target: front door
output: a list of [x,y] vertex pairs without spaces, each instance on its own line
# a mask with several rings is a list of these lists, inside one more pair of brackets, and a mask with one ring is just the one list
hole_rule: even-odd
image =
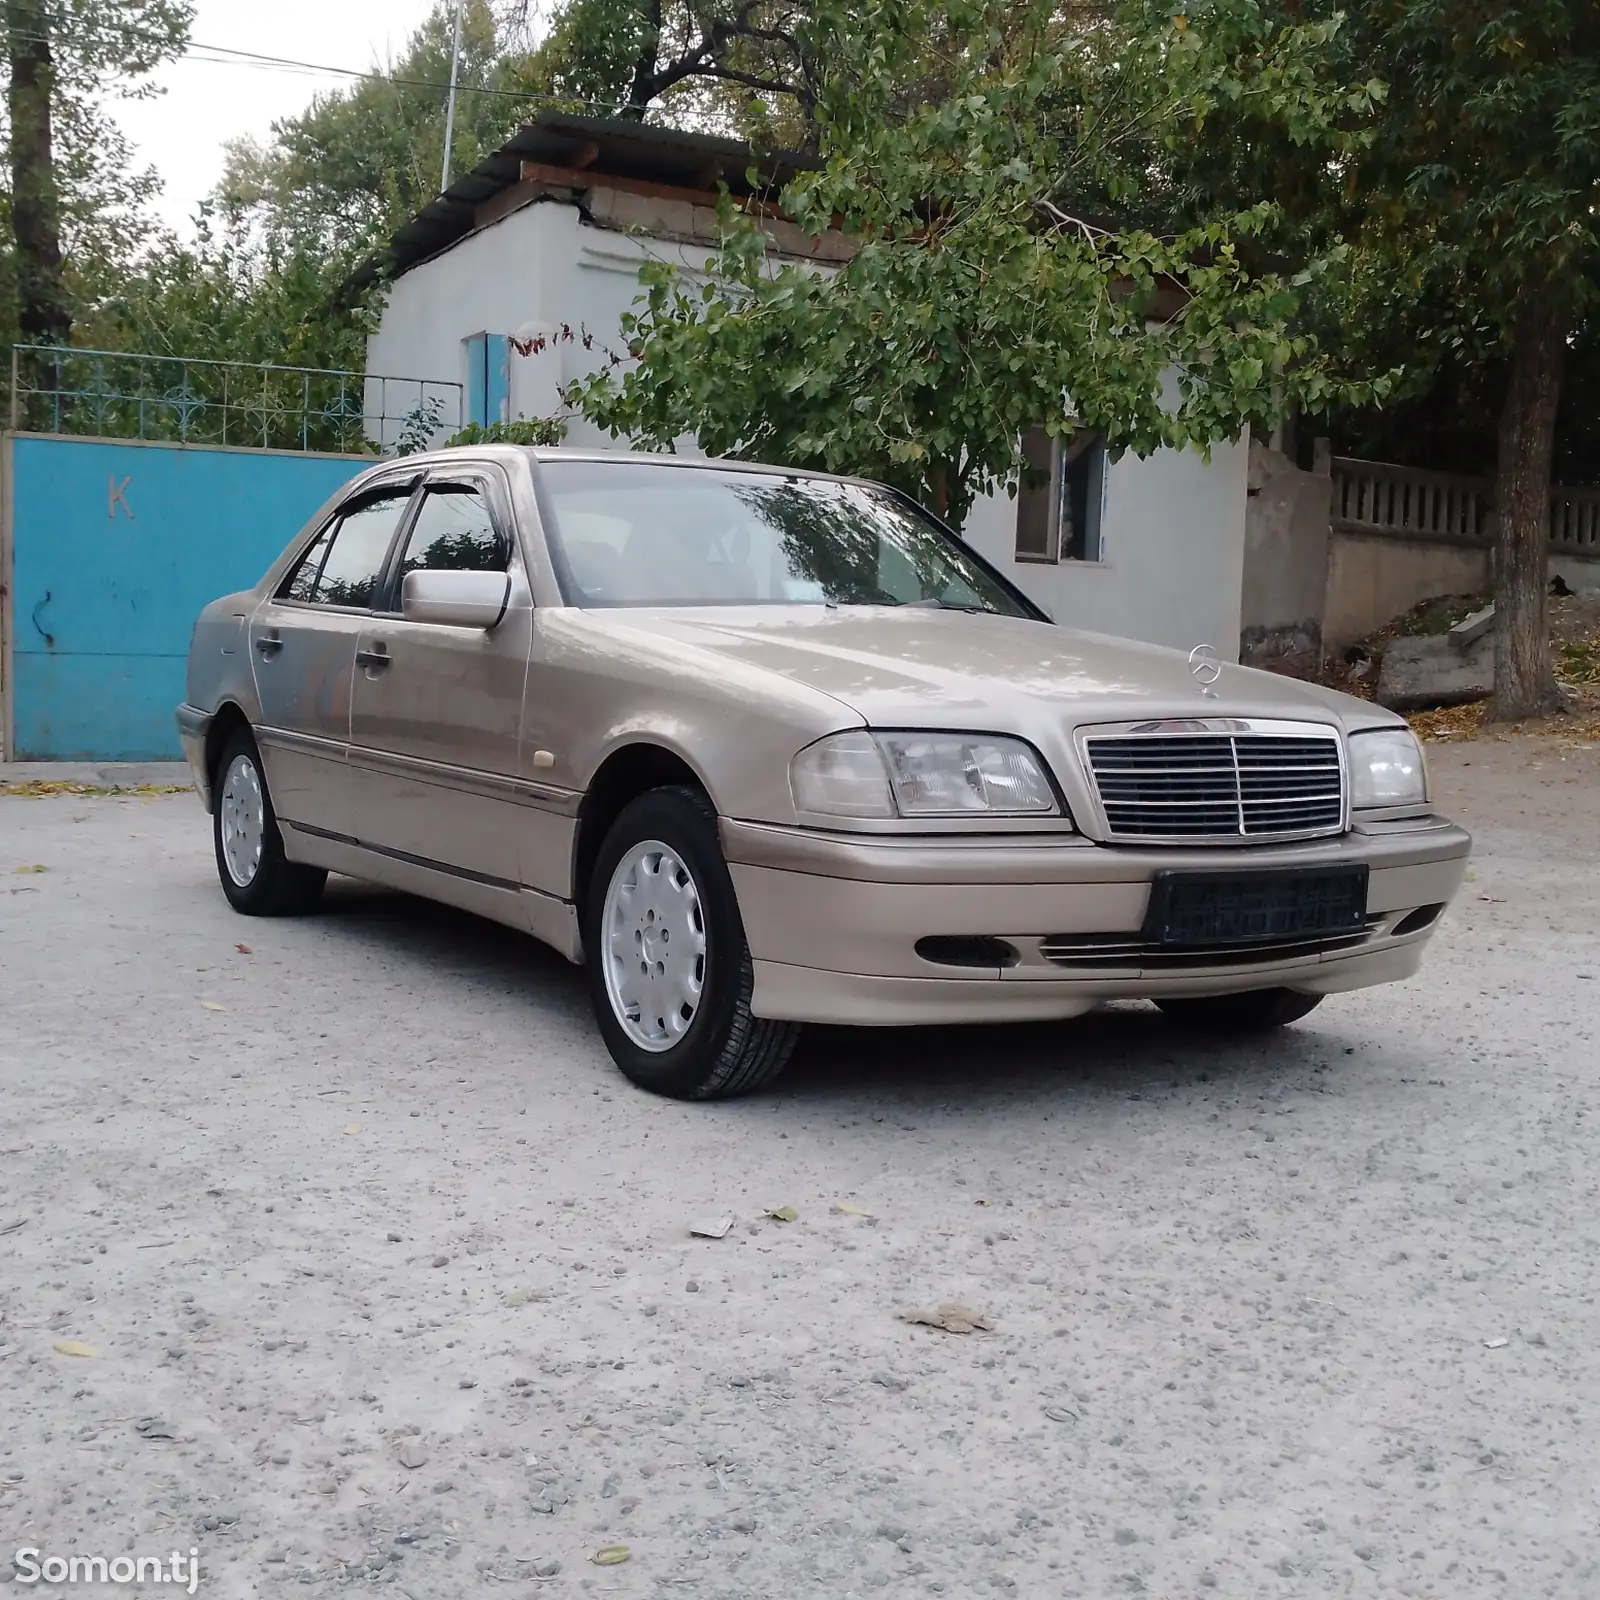
[[[497,474],[486,467],[431,474],[401,551],[390,567],[384,607],[364,621],[353,680],[350,771],[353,834],[369,848],[502,887],[517,888],[519,881],[519,836],[527,812],[517,801],[518,743],[532,619],[531,594],[512,535],[509,495]],[[507,612],[497,626],[486,630],[407,621],[399,612],[404,574],[427,569],[509,572],[512,584]]]
[[261,716],[256,732],[276,812],[284,820],[314,831],[348,835],[347,758],[354,656],[360,630],[369,612],[391,543],[413,491],[411,481],[376,489],[344,504],[311,543],[276,593],[259,607],[250,622],[250,643]]

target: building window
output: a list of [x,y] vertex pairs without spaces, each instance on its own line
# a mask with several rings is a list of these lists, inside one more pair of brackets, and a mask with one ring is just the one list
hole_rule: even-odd
[[1025,469],[1017,500],[1015,559],[1022,562],[1055,563],[1065,560],[1095,562],[1102,560],[1101,514],[1106,456],[1103,438],[1087,432],[1068,439],[1051,438],[1042,427],[1032,429],[1023,437]]

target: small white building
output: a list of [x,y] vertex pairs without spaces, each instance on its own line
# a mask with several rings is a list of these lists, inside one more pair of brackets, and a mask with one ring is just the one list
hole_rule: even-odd
[[[719,181],[741,200],[755,200],[747,179],[752,153],[739,142],[638,124],[546,113],[399,231],[392,242],[394,283],[378,329],[369,341],[368,372],[466,385],[465,422],[545,417],[561,412],[560,388],[603,362],[620,343],[619,320],[639,296],[638,269],[650,257],[702,272],[711,258]],[[1049,485],[981,499],[966,519],[965,538],[1062,623],[1183,648],[1207,641],[1228,657],[1237,657],[1248,485],[1248,444],[1220,445],[1209,456],[1173,451],[1110,462],[1095,441],[1050,451],[1040,437],[1029,445]],[[769,214],[764,224],[777,255],[834,265],[848,257],[849,243],[837,233],[816,240]],[[766,159],[759,172],[762,194],[773,196],[796,171],[794,157]],[[586,446],[626,446],[575,418],[567,442]],[[369,414],[391,410],[369,394]]]

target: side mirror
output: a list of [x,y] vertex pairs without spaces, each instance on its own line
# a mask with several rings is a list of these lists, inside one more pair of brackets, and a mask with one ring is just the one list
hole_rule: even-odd
[[402,612],[407,621],[490,630],[503,619],[511,593],[509,573],[450,570],[417,570],[405,575],[402,588]]

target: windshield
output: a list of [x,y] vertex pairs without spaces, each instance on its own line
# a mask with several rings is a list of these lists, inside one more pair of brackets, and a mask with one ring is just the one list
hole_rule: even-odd
[[1024,617],[1040,615],[1022,596],[943,529],[886,489],[806,477],[628,461],[544,461],[538,467],[548,538],[569,602],[592,607],[826,603],[839,605],[938,606]]

